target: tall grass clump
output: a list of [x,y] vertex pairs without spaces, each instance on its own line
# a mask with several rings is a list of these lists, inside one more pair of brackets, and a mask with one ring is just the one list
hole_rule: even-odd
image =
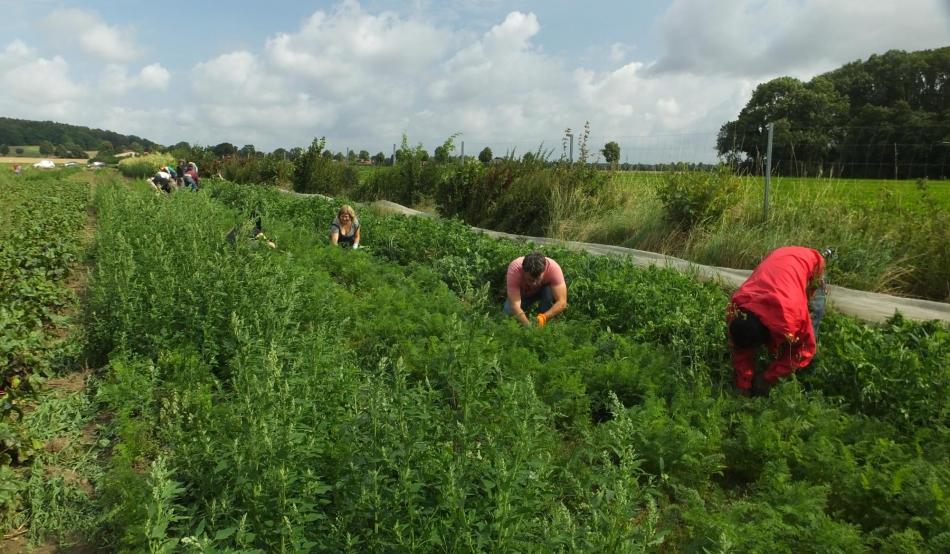
[[307,149],[296,162],[293,173],[293,186],[295,191],[303,193],[318,193],[333,196],[344,195],[356,187],[359,180],[356,170],[325,155],[325,138],[315,139]]
[[[409,206],[428,204],[451,166],[431,160],[421,144],[414,147],[409,146],[407,135],[403,135],[401,145],[395,154],[395,160],[393,166],[378,168],[369,174],[361,185],[353,193],[354,197],[363,200],[378,200],[383,199]],[[450,144],[451,139],[446,143]]]
[[118,165],[118,169],[124,176],[132,178],[148,178],[154,175],[160,167],[168,165],[174,165],[174,160],[170,155],[164,154],[151,154],[147,155],[126,158],[121,160]]
[[557,232],[560,222],[569,217],[585,217],[602,210],[610,195],[606,186],[607,175],[583,163],[549,162],[541,156],[518,159],[511,155],[487,165],[475,160],[467,160],[462,164],[452,168],[436,190],[435,198],[440,214],[447,217],[458,217],[473,225],[503,231],[538,236]]
[[255,154],[245,157],[230,157],[220,162],[217,167],[218,171],[223,178],[233,182],[245,184],[256,184],[282,187],[289,187],[293,184],[295,166],[293,162],[281,156],[276,156],[272,154]]

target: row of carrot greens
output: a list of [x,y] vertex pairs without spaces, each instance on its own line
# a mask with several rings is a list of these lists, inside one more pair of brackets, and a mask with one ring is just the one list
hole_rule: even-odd
[[[947,397],[950,340],[945,326],[894,319],[882,327],[831,314],[814,370],[775,389],[768,400],[734,397],[724,342],[725,292],[676,272],[558,250],[546,251],[564,267],[570,290],[570,310],[546,328],[523,328],[501,315],[504,267],[528,246],[488,239],[454,222],[377,215],[361,210],[365,250],[347,251],[326,244],[325,232],[338,204],[218,181],[196,195],[161,195],[102,185],[97,192],[98,231],[87,313],[90,361],[103,367],[95,403],[112,416],[107,428],[111,457],[95,491],[102,508],[95,539],[117,551],[289,552],[310,551],[786,551],[943,551],[950,545]],[[231,228],[252,229],[251,212],[262,215],[265,231],[279,248],[272,250],[242,232],[234,245],[225,238]]]

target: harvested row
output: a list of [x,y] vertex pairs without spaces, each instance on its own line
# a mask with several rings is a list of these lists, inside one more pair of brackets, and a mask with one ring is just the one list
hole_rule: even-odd
[[40,378],[78,356],[80,347],[75,343],[56,340],[57,329],[63,322],[63,311],[76,303],[75,296],[65,284],[71,267],[79,258],[80,230],[86,221],[86,207],[89,201],[89,185],[79,180],[61,180],[58,175],[28,172],[21,176],[0,174],[0,214],[4,223],[0,228],[0,360],[0,424],[3,428],[3,439],[0,445],[0,465],[24,462],[31,457],[32,445],[19,426],[23,404],[35,394]]

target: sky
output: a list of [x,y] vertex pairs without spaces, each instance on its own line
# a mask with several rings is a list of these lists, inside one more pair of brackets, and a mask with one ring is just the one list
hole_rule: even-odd
[[430,152],[450,136],[471,155],[489,145],[495,154],[543,150],[560,156],[567,128],[578,142],[589,121],[588,149],[594,154],[609,140],[621,144],[621,162],[713,161],[716,131],[726,122],[735,119],[757,85],[784,74],[806,80],[842,65],[893,49],[910,51],[950,46],[950,0],[527,0],[381,0],[301,1],[297,0],[153,1],[0,0],[0,116],[60,122],[134,134],[165,145],[177,143],[253,145],[260,151],[308,145],[314,137],[326,137],[328,149],[390,153],[405,135],[412,146],[421,144]]

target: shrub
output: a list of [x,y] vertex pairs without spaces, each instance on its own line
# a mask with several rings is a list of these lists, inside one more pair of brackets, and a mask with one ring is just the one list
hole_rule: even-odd
[[150,177],[156,173],[160,167],[174,164],[174,160],[168,154],[151,154],[149,155],[126,158],[120,161],[118,165],[119,170],[125,177],[140,178],[146,178]]
[[358,175],[353,168],[324,156],[325,138],[313,139],[310,146],[297,163],[294,169],[294,191],[308,193],[321,193],[333,196],[344,194],[356,188],[359,181]]
[[729,196],[738,189],[739,181],[727,168],[723,167],[714,172],[673,172],[668,175],[664,184],[660,185],[657,194],[662,203],[667,220],[687,231],[701,222],[719,219],[729,205]]

